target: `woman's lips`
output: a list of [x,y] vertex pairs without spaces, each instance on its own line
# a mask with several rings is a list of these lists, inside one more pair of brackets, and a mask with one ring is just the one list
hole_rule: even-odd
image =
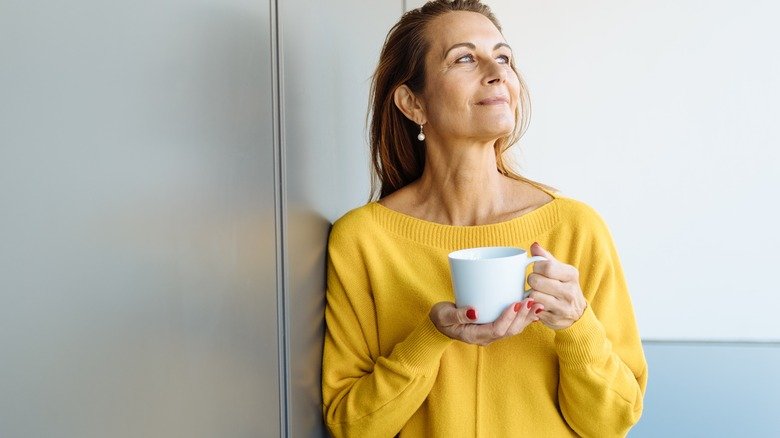
[[496,96],[492,97],[483,99],[476,103],[479,105],[496,105],[501,104],[508,103],[508,98],[505,96]]

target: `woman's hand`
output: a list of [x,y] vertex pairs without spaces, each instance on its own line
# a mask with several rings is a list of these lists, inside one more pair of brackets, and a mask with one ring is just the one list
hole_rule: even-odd
[[538,243],[534,243],[530,249],[533,256],[544,256],[548,260],[535,262],[533,271],[528,278],[528,283],[532,290],[528,298],[544,305],[544,310],[538,316],[542,323],[553,329],[563,329],[569,327],[581,317],[587,305],[585,298],[579,284],[579,273],[575,267],[561,262],[556,259]]
[[493,323],[483,324],[473,324],[478,317],[474,308],[456,308],[452,302],[439,302],[432,307],[429,316],[436,327],[440,332],[453,339],[459,340],[467,343],[485,346],[497,340],[520,333],[532,322],[539,320],[537,314],[543,310],[543,306],[531,299],[527,299],[509,306]]

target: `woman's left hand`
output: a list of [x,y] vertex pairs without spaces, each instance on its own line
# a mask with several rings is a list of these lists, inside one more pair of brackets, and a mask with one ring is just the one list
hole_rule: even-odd
[[587,302],[579,285],[579,272],[575,267],[558,261],[553,255],[543,248],[536,242],[529,248],[532,256],[544,256],[548,261],[538,261],[534,263],[533,271],[528,277],[528,283],[531,288],[530,298],[544,306],[544,310],[537,315],[542,323],[555,330],[568,328],[581,317],[587,306]]

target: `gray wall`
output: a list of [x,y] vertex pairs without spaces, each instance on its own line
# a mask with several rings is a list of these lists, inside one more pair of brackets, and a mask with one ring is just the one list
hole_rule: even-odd
[[253,437],[279,435],[282,428],[277,309],[277,247],[272,103],[271,6],[267,0],[116,2],[81,0],[74,2],[11,0],[2,2],[0,17],[0,314],[0,437],[126,437],[199,436]]
[[284,190],[286,222],[285,254],[289,372],[289,427],[292,436],[312,436],[323,433],[321,417],[320,372],[323,333],[326,242],[331,223],[348,210],[366,202],[369,194],[369,162],[364,129],[370,81],[386,33],[403,11],[402,1],[367,2],[355,0],[341,0],[337,2],[313,2],[301,0],[285,0],[279,4],[279,16],[283,114]]
[[110,4],[93,0],[70,2],[10,0],[2,3],[0,30],[0,303],[0,437],[202,436],[322,436],[320,370],[323,324],[326,241],[332,220],[367,200],[369,176],[365,134],[365,115],[370,77],[387,30],[404,10],[400,0],[372,4],[351,0],[325,3],[231,0],[215,3],[178,0]]

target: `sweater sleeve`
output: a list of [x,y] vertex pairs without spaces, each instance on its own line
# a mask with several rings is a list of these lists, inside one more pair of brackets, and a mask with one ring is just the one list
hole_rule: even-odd
[[327,427],[333,436],[377,437],[394,436],[419,408],[430,392],[437,375],[441,356],[452,340],[439,332],[426,315],[404,339],[393,347],[390,353],[384,356],[380,354],[375,310],[364,260],[354,242],[339,229],[337,223],[330,237],[327,274],[326,332],[323,353],[322,388],[324,417]]
[[559,389],[559,402],[563,416],[571,428],[583,437],[610,437],[625,436],[630,428],[640,419],[643,406],[643,397],[647,380],[647,367],[629,295],[619,259],[610,234],[600,217],[596,217],[595,233],[586,248],[589,260],[580,267],[581,286],[589,304],[579,320],[568,328],[556,331],[555,346],[558,353],[560,366]]

